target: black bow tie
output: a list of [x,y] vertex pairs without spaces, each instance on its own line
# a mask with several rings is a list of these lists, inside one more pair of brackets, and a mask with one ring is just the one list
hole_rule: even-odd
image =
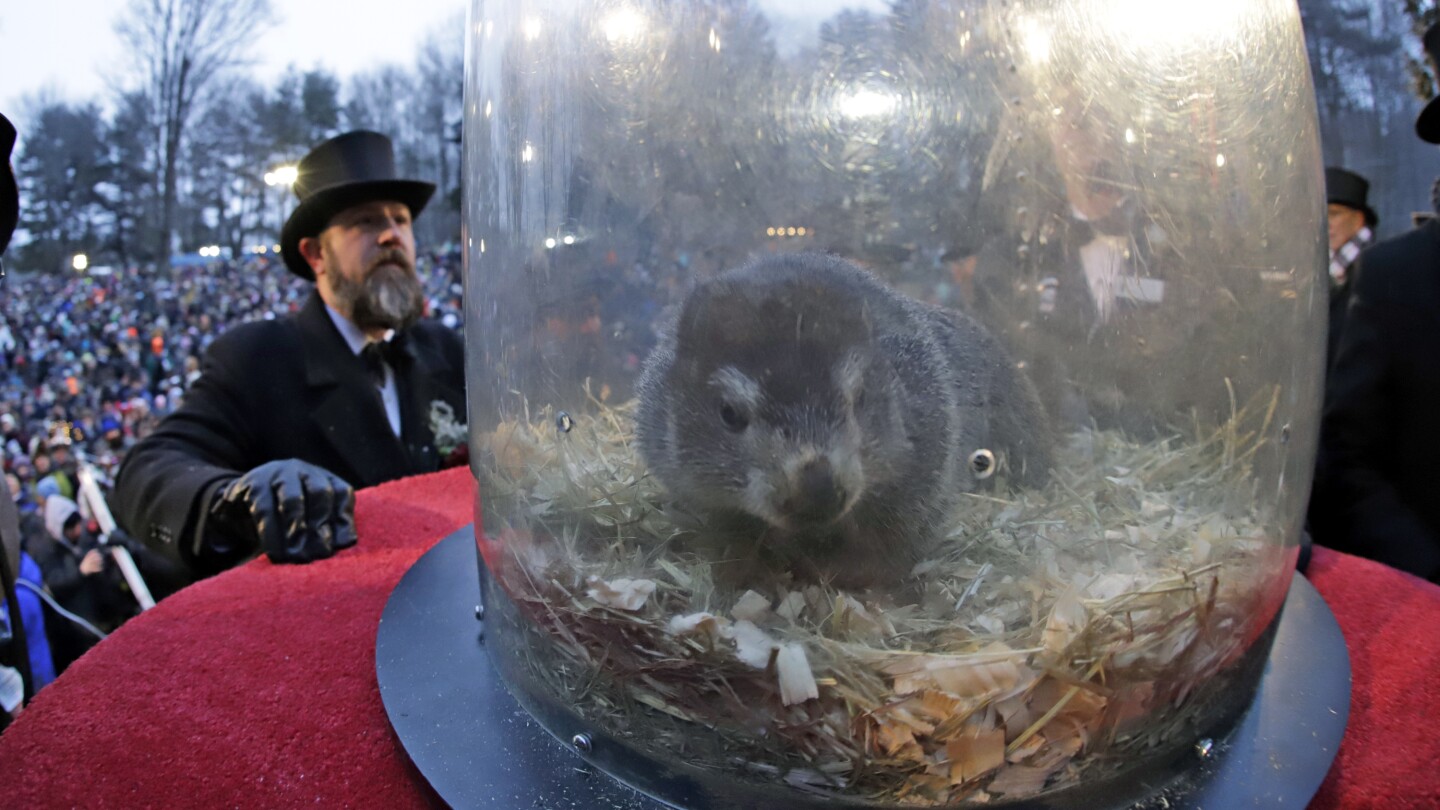
[[367,342],[360,353],[361,358],[365,365],[367,371],[377,387],[383,387],[385,382],[385,368],[387,364],[392,368],[398,369],[403,361],[404,355],[403,347],[398,339],[393,339],[389,341],[381,340]]

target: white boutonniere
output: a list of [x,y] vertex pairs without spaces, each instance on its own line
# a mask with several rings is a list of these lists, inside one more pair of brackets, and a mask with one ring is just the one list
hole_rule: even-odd
[[442,459],[448,458],[457,450],[466,444],[468,439],[467,425],[457,420],[454,410],[448,403],[442,400],[436,400],[431,403],[429,411],[429,425],[433,435],[436,451]]

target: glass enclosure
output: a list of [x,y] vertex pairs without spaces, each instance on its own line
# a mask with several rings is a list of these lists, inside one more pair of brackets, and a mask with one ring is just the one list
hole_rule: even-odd
[[489,601],[488,646],[516,695],[557,733],[578,728],[625,754],[605,766],[643,787],[650,773],[681,773],[719,795],[881,805],[991,803],[1101,792],[1217,733],[1249,703],[1289,581],[1314,459],[1325,323],[1323,182],[1311,84],[1294,0],[955,0],[474,0],[468,33],[465,186],[468,415]]

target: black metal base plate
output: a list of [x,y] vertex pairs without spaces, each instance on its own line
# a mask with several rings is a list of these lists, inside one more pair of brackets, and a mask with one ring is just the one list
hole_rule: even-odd
[[[490,663],[475,611],[480,600],[477,555],[472,528],[467,527],[442,540],[408,570],[387,601],[377,633],[376,666],[382,700],[392,726],[418,771],[441,798],[453,807],[656,810],[667,806],[637,792],[589,766],[568,744],[557,741],[516,703]],[[1253,704],[1229,738],[1182,779],[1136,807],[1201,808],[1260,806],[1277,809],[1305,807],[1318,789],[1338,750],[1349,712],[1350,670],[1344,639],[1331,611],[1308,581],[1297,575],[1289,593],[1272,652]]]

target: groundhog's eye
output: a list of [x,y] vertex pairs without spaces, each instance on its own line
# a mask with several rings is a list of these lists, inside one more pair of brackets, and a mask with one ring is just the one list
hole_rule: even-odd
[[749,419],[745,414],[728,403],[722,403],[720,410],[720,418],[727,428],[735,432],[739,432],[744,430],[748,427]]

